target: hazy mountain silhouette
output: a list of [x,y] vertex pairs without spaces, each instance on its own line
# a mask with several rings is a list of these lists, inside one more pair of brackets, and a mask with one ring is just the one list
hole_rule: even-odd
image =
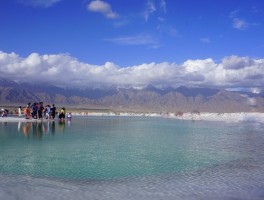
[[78,106],[90,108],[106,108],[118,110],[167,112],[176,112],[180,111],[185,112],[225,112],[264,111],[264,97],[263,93],[255,94],[244,92],[233,92],[222,89],[208,88],[193,88],[182,86],[177,88],[167,87],[161,89],[152,85],[148,85],[139,89],[131,87],[123,88],[112,88],[114,87],[100,88],[63,88],[46,84],[41,84],[41,85],[25,83],[20,84],[10,80],[0,79],[0,104],[25,104],[29,102],[42,101],[47,104],[50,104]]

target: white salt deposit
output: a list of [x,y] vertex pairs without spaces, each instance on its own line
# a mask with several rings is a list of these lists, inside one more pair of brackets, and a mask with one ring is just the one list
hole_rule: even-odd
[[[136,113],[128,112],[92,112],[88,113],[84,112],[81,112],[77,113],[71,113],[74,119],[74,116],[104,116],[108,117],[114,116],[131,117],[135,116],[136,117],[162,117],[175,119],[182,120],[192,120],[197,121],[195,120],[212,121],[237,122],[245,122],[249,121],[254,122],[264,123],[264,113],[256,112],[247,113],[243,112],[235,113],[206,113],[208,112],[200,113],[188,113],[190,112],[178,114],[172,113],[161,113],[163,114],[155,113],[143,113],[138,112]],[[23,117],[9,116],[7,117],[0,117],[0,122],[28,122],[39,121],[41,120],[33,119],[26,119]],[[45,119],[43,119],[43,121],[48,121]]]
[[177,118],[175,119],[190,120],[196,120],[215,121],[236,122],[241,122],[250,121],[264,123],[264,113],[246,113],[240,112],[242,113],[185,113],[181,116],[175,116],[177,115],[171,116]]

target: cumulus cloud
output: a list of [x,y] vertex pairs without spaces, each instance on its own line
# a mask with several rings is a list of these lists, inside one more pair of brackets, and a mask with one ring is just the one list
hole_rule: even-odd
[[111,5],[103,1],[99,0],[95,0],[91,1],[88,5],[87,8],[89,11],[98,12],[102,14],[108,18],[113,19],[114,19],[118,18],[118,14],[112,10]]
[[237,87],[258,88],[264,86],[264,59],[253,59],[246,57],[231,56],[223,58],[221,62],[217,63],[211,58],[199,60],[187,60],[181,64],[164,62],[160,63],[146,63],[139,65],[125,67],[121,67],[111,62],[107,62],[103,65],[93,65],[81,62],[68,54],[40,55],[37,53],[33,53],[24,58],[15,53],[7,53],[0,51],[0,77],[21,82],[47,83],[59,86],[64,85],[83,87],[90,87],[98,85],[128,86],[127,85],[135,86],[152,84],[155,85],[165,85],[175,87],[182,85],[195,86],[233,88]]
[[223,66],[227,69],[241,69],[252,66],[253,64],[254,66],[254,60],[252,60],[248,57],[240,57],[236,56],[232,55],[234,56],[225,57],[222,61]]

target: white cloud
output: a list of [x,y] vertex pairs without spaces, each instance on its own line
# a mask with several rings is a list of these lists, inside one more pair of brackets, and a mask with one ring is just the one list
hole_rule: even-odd
[[214,62],[211,58],[207,58],[209,59],[199,60],[188,60],[183,63],[183,66],[185,70],[187,73],[198,72],[207,72],[215,69],[216,68],[216,64]]
[[149,17],[152,13],[156,11],[156,7],[153,1],[149,0],[148,0],[146,6],[145,10],[143,14],[146,22],[148,21]]
[[229,15],[229,18],[233,19],[232,20],[232,24],[233,28],[237,29],[242,31],[247,29],[249,27],[249,23],[245,22],[247,21],[238,17],[236,16],[238,16],[240,11],[238,10],[234,10],[236,11],[232,11]]
[[230,11],[229,17],[232,19],[236,18],[238,14],[240,11],[241,10],[235,10],[231,12]]
[[245,20],[237,18],[234,18],[233,21],[233,28],[240,30],[246,30],[247,29],[249,25],[248,24]]
[[152,37],[148,35],[139,35],[135,36],[131,36],[121,37],[109,39],[104,39],[107,41],[112,42],[119,45],[129,45],[127,46],[134,45],[147,45],[149,46],[158,45],[158,41],[156,40]]
[[106,16],[107,18],[114,19],[118,18],[118,14],[112,10],[111,5],[103,1],[99,0],[94,0],[89,3],[91,4],[88,4],[87,8],[89,11],[98,12]]
[[136,86],[149,84],[160,85],[178,86],[180,85],[218,87],[235,88],[242,87],[253,88],[264,87],[264,59],[251,59],[247,57],[230,56],[223,58],[221,62],[217,63],[211,58],[200,60],[188,60],[181,64],[171,63],[166,62],[160,63],[148,63],[127,67],[121,67],[111,62],[107,62],[103,65],[93,65],[80,62],[75,58],[67,54],[45,55],[40,55],[37,53],[33,53],[26,57],[21,57],[15,53],[6,53],[0,51],[0,70],[1,78],[5,78],[23,82],[34,82],[43,83],[45,82],[56,85],[82,86],[87,87],[102,84],[121,86],[129,85]]
[[222,61],[222,65],[223,63],[224,68],[229,69],[241,69],[252,66],[253,64],[254,66],[254,60],[252,60],[248,57],[240,57],[236,56],[232,55],[234,56],[225,57]]
[[168,12],[167,11],[166,5],[166,1],[165,0],[161,0],[160,2],[160,6],[164,13]]
[[50,7],[52,6],[56,3],[60,2],[62,0],[21,0],[18,2],[20,2],[27,5],[39,7]]

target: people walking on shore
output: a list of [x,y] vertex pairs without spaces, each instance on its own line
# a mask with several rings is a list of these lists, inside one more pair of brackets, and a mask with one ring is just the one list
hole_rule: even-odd
[[43,102],[39,102],[37,105],[38,111],[38,119],[42,119],[43,116],[42,115],[43,109],[44,111]]
[[28,104],[24,109],[24,114],[26,119],[30,119],[31,118],[30,105]]
[[65,107],[62,107],[61,111],[60,109],[59,118],[60,120],[64,120],[65,119],[65,115],[66,111],[65,113]]
[[45,106],[44,111],[44,118],[49,119],[51,119],[51,110],[50,105],[46,105],[48,106]]
[[50,110],[51,115],[51,119],[55,119],[56,112],[56,108],[54,104],[53,104],[51,108],[51,112]]
[[37,109],[38,111],[37,107],[37,103],[35,103],[37,102],[33,103],[32,108],[32,117],[33,119],[37,119]]
[[[54,120],[57,114],[58,114],[59,119],[60,119],[64,120],[66,116],[65,106],[64,108],[63,106],[59,113],[57,113],[56,108],[54,103],[51,107],[49,104],[44,106],[43,102],[35,102],[32,104],[29,102],[23,109],[19,106],[17,111],[15,111],[15,112],[18,117],[25,116],[26,119],[47,119]],[[4,112],[0,110],[0,117]],[[6,109],[7,113],[9,112]],[[69,119],[71,118],[70,116]],[[71,114],[70,115],[71,117]]]
[[8,113],[8,110],[4,109],[1,109],[2,115],[1,113],[1,117],[7,117]]
[[22,110],[21,106],[19,106],[18,111],[18,116],[21,117],[22,117]]
[[72,116],[71,112],[69,112],[67,116],[67,119],[70,120],[71,120]]

